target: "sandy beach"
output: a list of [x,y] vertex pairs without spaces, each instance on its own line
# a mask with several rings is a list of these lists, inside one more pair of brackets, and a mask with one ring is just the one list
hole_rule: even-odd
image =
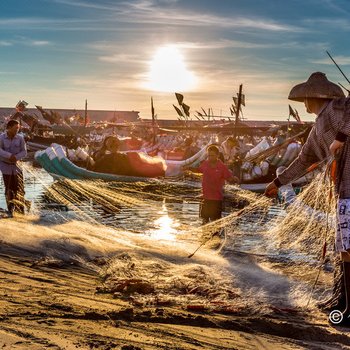
[[[128,212],[122,212],[113,220],[122,227],[105,225],[98,222],[88,206],[66,211],[45,210],[38,201],[30,215],[0,219],[0,276],[1,280],[0,317],[0,349],[110,349],[133,350],[166,349],[350,349],[350,328],[332,326],[328,320],[328,314],[319,311],[314,305],[331,286],[332,272],[325,270],[321,274],[309,307],[305,308],[317,271],[318,261],[312,262],[308,254],[298,256],[284,249],[281,254],[271,244],[273,237],[261,235],[262,224],[253,225],[254,215],[242,221],[243,234],[234,226],[227,228],[227,236],[221,251],[215,250],[215,245],[220,243],[222,238],[214,239],[211,246],[203,246],[190,260],[188,256],[200,245],[200,239],[194,231],[198,225],[197,208],[194,204],[177,204],[153,201],[151,206],[138,200]],[[36,198],[41,189],[28,187]]]
[[[102,280],[97,268],[106,264],[106,258],[93,258],[90,262],[82,264],[77,260],[50,258],[30,247],[26,249],[26,243],[7,242],[3,238],[0,245],[0,276],[1,280],[0,317],[0,348],[5,349],[118,349],[128,350],[169,349],[343,349],[350,349],[350,333],[348,328],[330,326],[326,314],[313,309],[304,313],[301,308],[289,308],[281,306],[269,306],[268,310],[252,312],[253,308],[242,307],[241,303],[226,305],[218,304],[216,308],[192,304],[171,303],[160,300],[149,305],[140,303],[135,295],[152,292],[145,290],[146,284],[136,286],[139,281],[130,279],[129,287],[134,281],[135,290],[129,289],[127,293],[113,292],[106,287],[106,280]],[[19,231],[14,236],[24,235],[25,222],[3,219],[1,222],[2,234],[6,225],[8,232],[17,226]],[[262,273],[257,266],[252,268],[251,276]],[[237,261],[242,261],[242,257],[237,256]]]
[[[350,197],[350,45],[350,0],[262,1],[126,0],[0,0],[0,284],[0,350],[302,350],[350,350]],[[343,308],[335,310],[344,325],[335,324],[330,312],[321,310],[321,305]]]

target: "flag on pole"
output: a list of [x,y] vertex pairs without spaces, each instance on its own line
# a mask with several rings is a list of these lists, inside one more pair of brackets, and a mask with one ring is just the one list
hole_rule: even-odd
[[301,123],[300,117],[299,116],[293,109],[289,104],[289,116],[291,116],[299,123]]
[[184,97],[182,94],[176,93],[175,94],[175,95],[177,99],[179,105],[182,105]]
[[184,117],[182,112],[177,106],[173,105],[173,106],[175,109],[177,113],[180,117]]
[[302,124],[304,123],[301,119],[296,109],[295,108],[295,112],[298,122]]
[[289,103],[289,116],[293,116],[294,118],[294,111]]
[[202,110],[205,116],[208,116],[206,111],[205,111],[203,107],[201,107]]
[[190,106],[187,105],[183,103],[182,106],[185,114],[188,118],[190,116],[189,109],[190,111]]
[[152,120],[156,119],[155,118],[155,112],[153,102],[153,97],[151,97],[151,110]]

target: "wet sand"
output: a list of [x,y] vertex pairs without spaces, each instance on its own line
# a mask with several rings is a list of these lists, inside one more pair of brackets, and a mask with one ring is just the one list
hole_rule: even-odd
[[125,350],[172,349],[336,349],[350,349],[350,329],[330,326],[326,314],[316,311],[309,314],[300,310],[277,308],[267,314],[259,313],[251,316],[243,309],[239,308],[215,312],[207,310],[189,310],[183,305],[164,305],[142,306],[133,304],[131,297],[114,296],[108,293],[97,293],[101,283],[101,278],[93,269],[73,263],[56,263],[52,261],[46,261],[30,252],[2,241],[0,245],[0,277],[1,281],[0,300],[0,349],[121,349]]

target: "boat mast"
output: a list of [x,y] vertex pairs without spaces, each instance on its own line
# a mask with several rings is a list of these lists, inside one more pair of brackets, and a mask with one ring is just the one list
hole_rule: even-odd
[[87,124],[87,98],[85,101],[85,108],[84,121],[84,125],[86,128]]

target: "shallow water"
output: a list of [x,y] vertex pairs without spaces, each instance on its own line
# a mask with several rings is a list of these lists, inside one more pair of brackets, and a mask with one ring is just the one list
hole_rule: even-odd
[[[184,229],[188,229],[188,225],[198,227],[201,221],[198,216],[199,209],[199,205],[198,201],[173,203],[165,200],[152,201],[152,206],[139,208],[140,207],[123,207],[117,212],[113,214],[106,213],[97,206],[93,206],[89,207],[89,203],[87,203],[88,208],[83,209],[93,211],[98,214],[100,213],[99,220],[103,224],[135,233],[141,233],[152,236],[159,239],[173,240],[177,233]],[[46,171],[40,168],[33,168],[30,163],[25,163],[23,169],[24,175],[26,199],[32,201],[32,207],[39,210],[42,205],[42,196],[46,189],[52,185],[54,180]],[[0,191],[0,208],[6,209],[6,204],[2,177],[0,177],[0,187],[3,191]]]
[[[182,201],[180,196],[173,195],[170,199],[164,193],[164,198],[150,199],[149,194],[143,193],[141,198],[147,198],[146,205],[120,206],[115,213],[107,213],[102,206],[87,202],[74,208],[78,210],[76,216],[79,220],[79,212],[103,225],[127,232],[141,234],[152,239],[160,241],[176,241],[178,236],[185,233],[187,242],[198,243],[201,239],[197,234],[190,233],[202,225],[199,216],[199,202],[196,198],[197,192],[186,194],[187,200]],[[228,239],[225,244],[225,251],[241,251],[271,257],[277,257],[282,261],[293,261],[297,263],[301,261],[311,261],[310,256],[304,253],[297,252],[291,249],[285,250],[281,249],[275,241],[267,238],[263,232],[270,223],[271,219],[284,216],[285,212],[280,205],[270,207],[266,216],[259,211],[251,213],[238,222],[237,231],[234,227],[230,227],[225,230]],[[32,202],[32,213],[44,215],[53,211],[60,213],[61,208],[45,206],[48,203],[43,203],[43,194],[54,183],[54,179],[44,170],[40,168],[35,168],[29,163],[24,163],[23,170],[24,174],[26,198]],[[226,216],[238,209],[226,205],[222,216]],[[3,190],[0,193],[0,207],[6,209],[6,204]],[[2,177],[0,177],[1,188],[3,188]],[[118,186],[114,190],[118,192]],[[133,188],[132,183],[129,188]],[[57,216],[53,220],[57,220]]]
[[[34,203],[37,201],[47,186],[49,186],[53,183],[53,179],[45,170],[37,168],[33,168],[30,163],[25,163],[23,169],[25,186],[26,198]],[[2,176],[0,176],[0,208],[6,209],[6,203],[4,193],[4,186]]]
[[[149,205],[145,206],[125,206],[120,208],[114,213],[107,213],[98,205],[92,204],[88,202],[80,207],[87,215],[91,215],[104,225],[135,233],[144,234],[156,239],[173,241],[179,233],[186,231],[191,233],[191,228],[198,228],[201,224],[201,220],[199,217],[199,201],[195,199],[184,201],[178,200],[172,201],[167,198],[156,200],[148,200]],[[47,209],[43,204],[43,194],[55,181],[47,172],[40,168],[33,168],[30,163],[25,163],[23,167],[25,186],[26,198],[32,201],[32,207],[35,212],[41,212],[43,208]],[[271,242],[267,242],[265,237],[259,234],[261,227],[261,222],[257,225],[256,223],[261,214],[258,212],[251,215],[240,223],[241,228],[244,227],[244,235],[238,235],[232,243],[234,249],[241,249],[254,252],[266,251],[271,246]],[[270,209],[269,216],[283,215],[283,210],[279,207],[274,207]],[[0,207],[6,209],[6,204],[4,196],[4,191],[0,191]],[[226,207],[226,212],[223,213],[224,216],[237,209],[230,207]],[[1,187],[3,190],[2,177],[0,179]],[[191,237],[196,240],[199,237]]]

